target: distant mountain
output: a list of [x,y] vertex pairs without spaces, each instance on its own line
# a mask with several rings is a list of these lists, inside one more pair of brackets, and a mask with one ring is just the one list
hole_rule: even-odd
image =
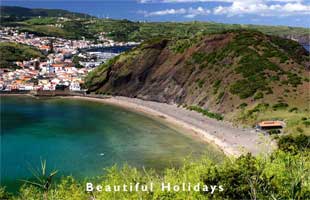
[[38,16],[45,17],[57,17],[76,18],[90,18],[91,16],[87,14],[78,13],[72,12],[66,10],[58,9],[32,9],[23,7],[11,6],[0,6],[0,12],[1,18],[13,18],[20,19],[34,17],[40,17]]
[[279,26],[248,25],[242,24],[227,24],[211,22],[204,22],[200,21],[186,22],[134,22],[126,20],[97,19],[93,21],[93,23],[89,24],[89,29],[95,32],[107,32],[109,37],[115,40],[124,41],[139,41],[143,40],[145,41],[151,38],[160,37],[170,37],[180,38],[192,36],[198,34],[211,34],[218,33],[229,30],[240,30],[244,29],[255,30],[262,32],[269,35],[273,35],[294,40],[302,44],[309,44],[310,40],[310,28]]
[[[199,34],[212,34],[230,30],[239,30],[246,29],[259,31],[269,35],[273,35],[294,40],[302,44],[309,44],[310,40],[309,29],[300,27],[276,26],[249,25],[239,24],[225,24],[221,23],[196,21],[190,22],[137,22],[126,20],[104,19],[96,18],[86,14],[78,13],[57,9],[32,9],[20,7],[2,6],[0,9],[0,21],[2,26],[17,26],[26,31],[41,35],[55,36],[67,38],[80,38],[83,36],[87,38],[93,38],[96,34],[104,32],[107,34],[106,36],[116,41],[143,41],[158,37],[181,38],[190,37]],[[67,30],[67,26],[59,27],[53,27],[53,31],[49,25],[60,24],[64,24],[64,22],[56,18],[58,17],[64,17],[69,18],[73,21],[79,21],[79,30],[72,34],[72,29]]]

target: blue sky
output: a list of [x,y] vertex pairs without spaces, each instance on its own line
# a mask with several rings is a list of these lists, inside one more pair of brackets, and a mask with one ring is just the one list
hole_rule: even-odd
[[107,17],[121,19],[155,21],[192,21],[196,20],[203,21],[210,21],[226,23],[251,24],[282,25],[306,27],[310,27],[310,0],[113,0],[77,0],[69,0],[65,1],[59,0],[14,0],[1,0],[2,5],[12,5],[36,8],[59,8],[79,12],[87,13],[99,17]]

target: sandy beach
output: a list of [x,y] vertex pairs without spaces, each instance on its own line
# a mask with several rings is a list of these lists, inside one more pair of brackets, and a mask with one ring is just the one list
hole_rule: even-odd
[[62,97],[65,98],[80,99],[110,104],[133,110],[134,111],[141,112],[148,115],[159,118],[166,122],[192,132],[197,136],[206,142],[214,144],[220,148],[227,156],[238,156],[244,153],[250,152],[254,155],[257,155],[261,153],[268,153],[275,147],[275,143],[268,137],[253,130],[255,129],[234,127],[229,123],[208,118],[194,111],[190,111],[175,105],[143,100],[134,98],[120,97],[97,98],[89,97],[76,96],[72,97]]

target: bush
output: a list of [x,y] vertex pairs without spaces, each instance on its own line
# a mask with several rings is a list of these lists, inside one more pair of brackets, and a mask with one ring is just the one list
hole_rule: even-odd
[[199,88],[202,88],[205,82],[205,80],[197,79],[197,81],[196,81],[198,85]]
[[285,109],[286,108],[289,106],[287,103],[280,102],[280,103],[275,104],[272,106],[273,110]]
[[248,104],[246,103],[241,103],[238,107],[238,108],[243,109],[246,107],[247,107]]
[[292,107],[294,108],[289,109],[289,112],[297,112],[298,110],[298,108],[296,107]]
[[[237,95],[242,99],[244,99],[253,96],[256,92],[257,90],[265,87],[265,83],[264,80],[255,80],[257,81],[246,79],[242,79],[244,80],[239,80],[232,84],[230,88],[230,92]],[[254,79],[256,78],[254,77],[253,77]]]
[[188,109],[192,111],[192,110],[203,114],[203,115],[207,116],[211,118],[213,118],[217,120],[223,120],[223,116],[221,114],[217,113],[213,113],[207,110],[197,106],[190,106],[186,108]]
[[302,83],[302,78],[300,77],[296,74],[292,73],[288,73],[287,78],[288,76],[288,83],[292,85],[293,87],[297,87],[298,85]]
[[246,118],[250,118],[255,117],[255,115],[261,112],[265,111],[269,108],[269,104],[265,103],[261,103],[259,104],[252,109],[248,110],[245,115],[244,117]]
[[193,64],[202,64],[206,59],[206,54],[203,52],[195,52],[192,56],[191,60],[195,63]]
[[[308,186],[310,173],[309,169],[310,157],[309,152],[302,151],[295,154],[284,152],[280,150],[274,152],[269,156],[259,157],[255,157],[249,154],[243,155],[235,159],[227,159],[221,163],[216,164],[205,158],[194,162],[189,160],[185,161],[183,165],[178,168],[173,168],[165,169],[160,176],[152,170],[144,171],[132,167],[126,166],[119,168],[116,166],[106,169],[106,174],[95,182],[103,186],[110,185],[126,185],[138,183],[143,184],[149,184],[151,181],[154,185],[154,190],[149,192],[144,192],[140,191],[136,192],[93,192],[89,193],[85,192],[85,182],[77,182],[72,177],[62,178],[61,182],[54,186],[48,194],[48,199],[78,200],[91,199],[162,199],[266,199],[270,199],[271,196],[275,199],[309,199],[310,188]],[[205,191],[196,192],[192,190],[190,191],[169,192],[161,190],[161,182],[182,186],[182,183],[191,183],[191,185],[199,184],[208,186],[209,191]],[[42,199],[42,191],[30,186],[23,186],[14,199],[16,200],[31,199]],[[217,186],[214,192],[211,195],[211,186]],[[218,187],[222,187],[222,190]]]
[[177,40],[171,47],[170,45],[170,48],[174,53],[181,53],[185,52],[185,50],[192,46],[192,44],[190,40],[191,39],[181,39]]
[[296,136],[290,135],[283,136],[279,138],[278,145],[279,149],[285,152],[291,152],[296,153],[299,151],[309,151],[310,149],[310,136],[304,135],[305,134],[300,134]]
[[297,132],[302,133],[305,131],[302,129],[303,128],[298,127],[296,128]]
[[310,125],[310,121],[303,121],[303,124],[307,127],[309,127]]
[[255,100],[260,99],[264,97],[264,94],[261,92],[259,92],[255,94],[254,99]]
[[213,85],[213,93],[216,94],[220,86],[221,82],[221,80],[216,80]]
[[221,100],[225,93],[223,90],[222,92],[220,92],[217,98],[217,102],[218,104],[220,100]]
[[273,130],[269,130],[268,133],[271,135],[279,134],[282,132],[278,129],[271,129]]

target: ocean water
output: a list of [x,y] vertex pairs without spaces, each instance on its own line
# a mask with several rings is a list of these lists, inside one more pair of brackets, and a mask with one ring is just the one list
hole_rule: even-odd
[[122,165],[126,163],[139,168],[143,166],[147,168],[153,168],[159,171],[168,166],[177,166],[188,156],[195,158],[206,156],[215,161],[219,161],[224,156],[219,150],[212,146],[202,142],[181,131],[152,118],[121,108],[104,104],[80,100],[60,99],[38,99],[21,97],[1,97],[1,185],[7,186],[9,191],[16,189],[21,183],[20,179],[28,179],[33,177],[28,169],[40,167],[40,159],[47,161],[48,170],[55,169],[59,170],[58,178],[64,175],[72,175],[76,178],[82,180],[99,175],[103,175],[105,167],[109,167],[115,164]]

